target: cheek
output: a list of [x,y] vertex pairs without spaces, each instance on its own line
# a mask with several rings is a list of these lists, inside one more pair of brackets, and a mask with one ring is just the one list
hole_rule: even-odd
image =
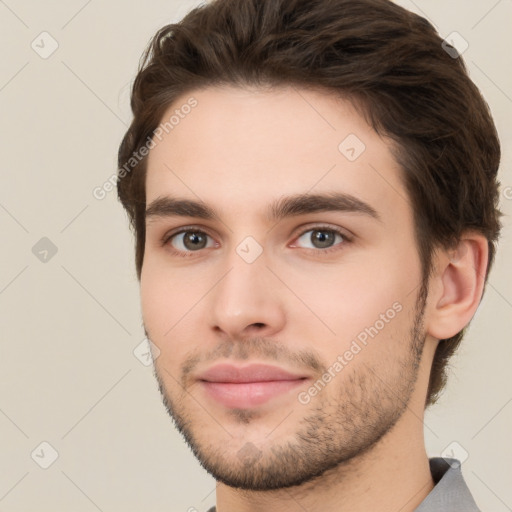
[[174,284],[170,286],[169,281],[164,272],[158,272],[148,267],[141,274],[141,282],[140,286],[142,315],[144,324],[149,337],[160,351],[155,363],[156,368],[163,379],[171,386],[175,381],[168,376],[170,375],[178,378],[180,371],[179,365],[185,356],[184,352],[187,345],[179,342],[181,329],[186,328],[187,318],[184,304],[188,302],[182,287]]
[[164,255],[150,254],[145,259],[141,274],[140,286],[141,308],[144,325],[151,339],[163,353],[170,351],[172,356],[178,356],[177,351],[184,352],[190,348],[190,335],[197,336],[197,330],[204,327],[204,315],[201,317],[201,308],[205,307],[205,297],[218,278],[218,273],[206,267],[172,267],[166,259]]
[[178,325],[179,319],[185,314],[184,307],[188,302],[187,291],[192,287],[184,287],[179,281],[179,275],[170,275],[169,270],[150,257],[144,263],[141,274],[140,287],[141,307],[144,324],[153,341],[159,345],[172,334],[173,326]]
[[[418,268],[401,261],[381,258],[379,262],[361,257],[357,262],[336,266],[319,266],[307,272],[296,272],[288,276],[287,282],[294,282],[294,291],[304,304],[296,303],[293,316],[298,324],[302,324],[304,332],[310,332],[311,315],[304,315],[304,305],[336,335],[336,349],[346,346],[360,334],[364,339],[364,332],[375,334],[375,325],[379,332],[378,337],[391,337],[408,319],[409,315],[405,313],[415,302],[420,275]],[[316,333],[329,333],[320,323],[315,321]]]

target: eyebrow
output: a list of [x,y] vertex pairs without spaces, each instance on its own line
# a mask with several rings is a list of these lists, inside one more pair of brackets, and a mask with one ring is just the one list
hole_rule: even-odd
[[[298,194],[279,198],[269,205],[266,216],[269,221],[278,221],[284,218],[317,212],[338,211],[365,215],[381,222],[381,218],[375,209],[367,203],[348,193],[335,192],[326,194]],[[155,199],[150,203],[145,212],[146,222],[154,219],[175,216],[193,217],[208,220],[219,218],[218,214],[214,209],[203,202],[166,196]]]

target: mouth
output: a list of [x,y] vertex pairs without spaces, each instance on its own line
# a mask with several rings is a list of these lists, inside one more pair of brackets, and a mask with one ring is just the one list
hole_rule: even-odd
[[275,366],[259,364],[253,364],[243,367],[226,364],[219,364],[209,369],[197,378],[208,397],[229,408],[251,408],[260,405],[289,392],[303,385],[308,376],[301,374],[295,374]]

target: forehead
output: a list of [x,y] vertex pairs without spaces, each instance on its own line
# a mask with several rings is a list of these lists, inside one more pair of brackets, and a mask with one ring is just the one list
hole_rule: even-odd
[[269,201],[283,195],[337,191],[355,195],[366,202],[380,204],[392,214],[398,214],[397,207],[408,208],[407,197],[401,178],[401,172],[391,152],[391,143],[377,134],[350,102],[325,92],[286,87],[271,90],[228,87],[212,87],[193,91],[178,98],[166,111],[148,158],[146,186],[146,203],[167,194],[214,204],[227,211],[231,206],[238,212],[265,208]]

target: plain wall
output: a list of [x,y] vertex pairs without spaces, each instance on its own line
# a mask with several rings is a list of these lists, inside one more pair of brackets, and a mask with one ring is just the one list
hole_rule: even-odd
[[[134,263],[133,243],[126,216],[113,191],[100,201],[92,193],[116,173],[117,148],[131,118],[128,94],[141,54],[150,38],[161,26],[181,18],[197,2],[172,0],[144,2],[74,0],[38,2],[7,0],[0,2],[0,39],[3,45],[0,66],[1,151],[0,224],[1,235],[0,304],[0,511],[187,511],[191,507],[204,512],[215,502],[215,481],[203,471],[175,429],[162,404],[151,368],[141,363],[133,353],[144,338]],[[512,81],[510,49],[512,45],[512,1],[482,1],[403,0],[398,3],[431,19],[443,37],[457,30],[470,45],[463,55],[472,77],[487,99],[496,121],[503,147],[501,207],[505,214],[502,240],[486,294],[459,352],[452,361],[448,388],[439,403],[425,415],[425,439],[431,457],[445,452],[455,440],[454,454],[468,453],[461,469],[475,498],[484,511],[504,512],[512,509],[511,463],[512,387],[510,364],[512,357],[512,239],[510,216],[512,209]],[[58,43],[58,49],[47,58],[41,58],[54,44],[45,31]],[[49,443],[59,456],[46,470],[39,466],[51,462],[52,448],[42,442]]]

